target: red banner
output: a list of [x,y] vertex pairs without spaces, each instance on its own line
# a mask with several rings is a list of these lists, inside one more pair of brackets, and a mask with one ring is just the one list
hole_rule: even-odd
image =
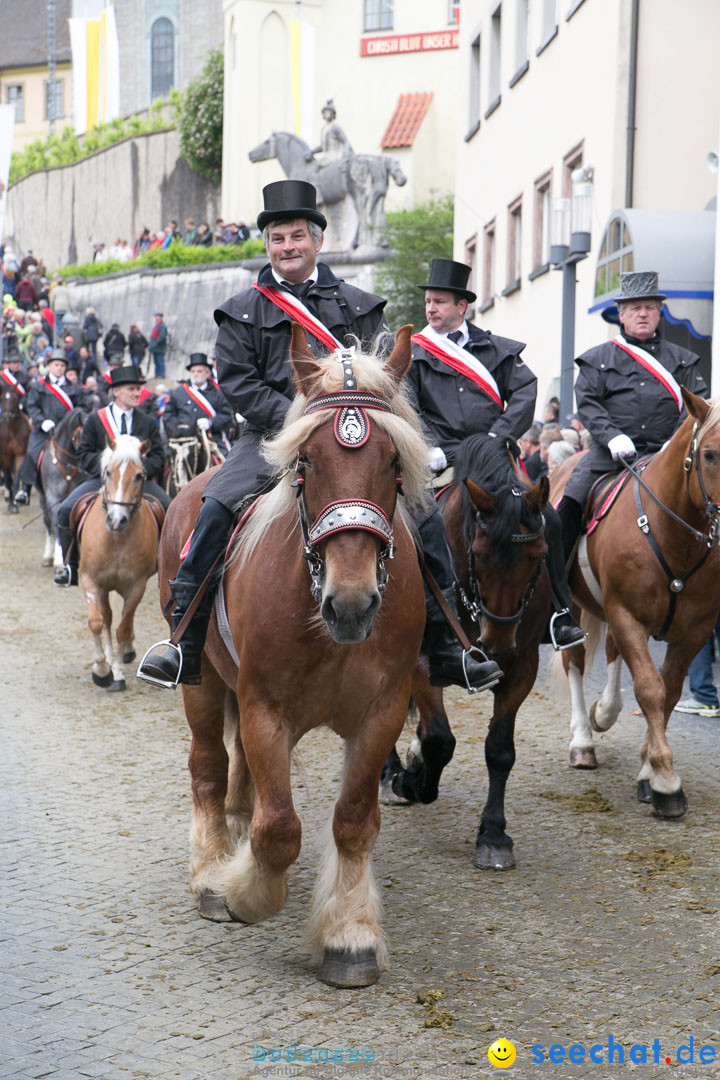
[[438,32],[422,33],[406,35],[391,35],[372,37],[361,38],[361,57],[386,55],[459,48],[459,33],[457,29]]

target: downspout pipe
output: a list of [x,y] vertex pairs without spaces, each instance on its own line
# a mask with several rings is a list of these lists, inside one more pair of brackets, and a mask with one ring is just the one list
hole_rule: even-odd
[[637,76],[639,9],[640,0],[631,0],[631,20],[630,61],[628,91],[628,107],[626,157],[625,208],[632,208],[633,202],[634,158],[636,122]]

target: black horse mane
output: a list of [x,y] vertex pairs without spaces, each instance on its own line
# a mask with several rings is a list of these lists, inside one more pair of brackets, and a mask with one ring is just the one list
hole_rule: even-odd
[[465,480],[469,478],[495,500],[495,508],[490,514],[482,516],[491,548],[501,565],[510,566],[519,559],[522,545],[510,543],[510,535],[519,534],[523,525],[533,532],[540,527],[540,517],[531,511],[525,500],[513,494],[513,490],[528,489],[529,483],[519,478],[511,463],[509,451],[516,455],[517,447],[512,439],[484,435],[473,435],[464,440],[457,452],[454,464],[454,479],[459,488],[463,533],[468,549],[472,544],[475,536],[477,512],[470,499]]
[[78,425],[83,426],[87,415],[84,409],[79,407],[75,407],[60,420],[52,431],[52,435],[56,443],[64,449],[69,449],[72,441],[72,436]]

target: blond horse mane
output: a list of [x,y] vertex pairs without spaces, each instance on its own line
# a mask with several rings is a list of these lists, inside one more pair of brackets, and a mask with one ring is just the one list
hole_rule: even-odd
[[117,436],[114,447],[107,446],[102,454],[100,464],[101,472],[108,468],[125,463],[131,463],[142,467],[141,440],[131,435],[126,434]]
[[[261,454],[273,468],[279,479],[272,491],[264,495],[240,534],[230,562],[243,566],[257,547],[270,525],[279,519],[287,517],[289,537],[297,527],[296,492],[290,485],[295,476],[290,470],[300,448],[313,432],[334,419],[334,409],[322,410],[305,417],[304,412],[309,402],[319,396],[343,390],[343,368],[335,352],[322,360],[316,360],[319,370],[309,398],[299,392],[288,411],[282,431],[261,443]],[[398,507],[401,516],[405,506],[418,506],[428,498],[428,447],[422,435],[418,418],[404,390],[383,366],[384,358],[377,347],[371,351],[356,351],[352,361],[358,391],[374,393],[384,398],[391,405],[391,413],[368,408],[369,417],[391,440],[398,454],[399,468],[403,478],[404,499],[399,500]]]

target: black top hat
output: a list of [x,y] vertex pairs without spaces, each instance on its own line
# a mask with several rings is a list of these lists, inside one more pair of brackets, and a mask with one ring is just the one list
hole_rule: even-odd
[[282,180],[267,185],[263,188],[264,210],[257,216],[257,227],[261,231],[272,221],[282,221],[303,218],[318,224],[324,231],[327,226],[326,217],[316,209],[317,193],[315,187],[309,182],[297,180]]
[[140,371],[134,366],[129,365],[114,369],[111,373],[111,385],[113,388],[119,385],[132,384],[140,384],[141,380]]
[[659,292],[658,281],[658,272],[649,271],[620,273],[620,279],[621,289],[615,298],[616,303],[619,303],[643,299],[650,299],[662,302],[667,297]]
[[190,354],[188,363],[186,367],[187,370],[196,365],[203,365],[212,370],[213,365],[211,361],[209,361],[207,355],[201,352],[198,352]]
[[48,358],[48,362],[56,361],[58,360],[64,362],[67,366],[68,361],[64,350],[58,348],[54,348],[51,352]]
[[472,268],[465,264],[445,259],[432,259],[429,280],[426,284],[416,285],[421,289],[432,289],[451,292],[458,294],[466,299],[471,303],[476,300],[476,294],[466,288]]

